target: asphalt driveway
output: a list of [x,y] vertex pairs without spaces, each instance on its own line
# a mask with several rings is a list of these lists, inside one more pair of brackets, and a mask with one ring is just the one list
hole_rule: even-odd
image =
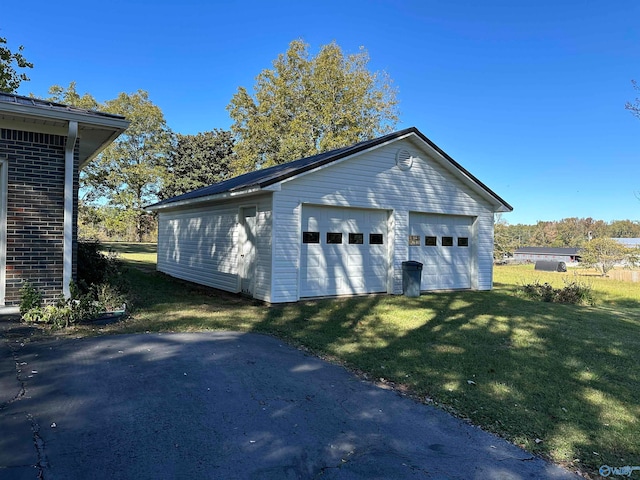
[[317,479],[574,479],[578,477],[527,453],[502,440],[454,418],[444,412],[363,381],[342,368],[309,356],[269,336],[224,332],[184,334],[148,334],[24,342],[16,335],[5,335],[0,346],[0,479]]

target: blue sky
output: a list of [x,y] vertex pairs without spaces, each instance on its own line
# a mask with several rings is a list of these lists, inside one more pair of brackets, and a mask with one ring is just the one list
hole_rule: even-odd
[[242,2],[139,0],[101,2],[69,0],[52,7],[50,0],[22,0],[16,13],[0,18],[0,36],[6,37],[12,50],[22,43],[25,56],[36,65],[18,93],[45,96],[50,85],[76,81],[79,92],[89,92],[101,101],[113,98],[121,91],[148,90],[151,100],[163,110],[170,129],[180,133],[192,133],[231,126],[226,107],[238,86],[253,87],[255,77],[297,38],[305,39],[312,53],[334,40],[349,54],[364,46],[370,54],[370,70],[386,70],[399,90],[401,121],[397,128],[416,127],[513,206],[515,211],[502,217],[512,224],[575,217],[640,220],[640,121],[623,108],[639,94],[631,86],[631,79],[640,80],[640,3],[636,0],[597,1],[577,0],[523,2],[510,0],[406,1],[246,1]]

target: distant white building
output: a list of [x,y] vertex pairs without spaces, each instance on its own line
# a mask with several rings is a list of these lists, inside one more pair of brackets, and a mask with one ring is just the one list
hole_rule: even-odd
[[563,262],[567,264],[574,264],[580,261],[580,254],[578,248],[541,247],[521,247],[514,251],[513,257],[514,261],[534,263],[538,261],[554,261]]
[[640,249],[640,238],[612,238],[612,240],[614,240],[623,245],[629,248],[636,248]]

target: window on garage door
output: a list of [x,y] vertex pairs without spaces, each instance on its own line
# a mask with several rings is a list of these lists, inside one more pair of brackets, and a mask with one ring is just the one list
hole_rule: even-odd
[[303,232],[303,243],[312,243],[316,244],[320,243],[320,232],[316,232],[307,231]]
[[425,246],[437,246],[437,237],[435,236],[425,236]]
[[364,244],[364,234],[360,233],[349,233],[349,244]]
[[369,236],[369,244],[372,245],[382,245],[384,244],[383,235],[384,234],[378,233],[371,233]]
[[342,233],[336,232],[327,232],[326,237],[326,243],[329,244],[342,244]]

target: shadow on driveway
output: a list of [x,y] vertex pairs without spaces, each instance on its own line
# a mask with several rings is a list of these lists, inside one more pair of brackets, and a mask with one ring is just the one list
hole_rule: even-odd
[[[577,477],[433,407],[423,405],[363,381],[341,368],[312,357],[269,336],[226,332],[211,332],[191,334],[150,334],[29,342],[7,349],[7,340],[1,343],[3,386],[19,392],[0,407],[0,430],[11,433],[0,438],[0,478],[67,478],[152,479],[175,478],[258,479],[471,479],[568,479]],[[9,363],[21,370],[12,372]]]

